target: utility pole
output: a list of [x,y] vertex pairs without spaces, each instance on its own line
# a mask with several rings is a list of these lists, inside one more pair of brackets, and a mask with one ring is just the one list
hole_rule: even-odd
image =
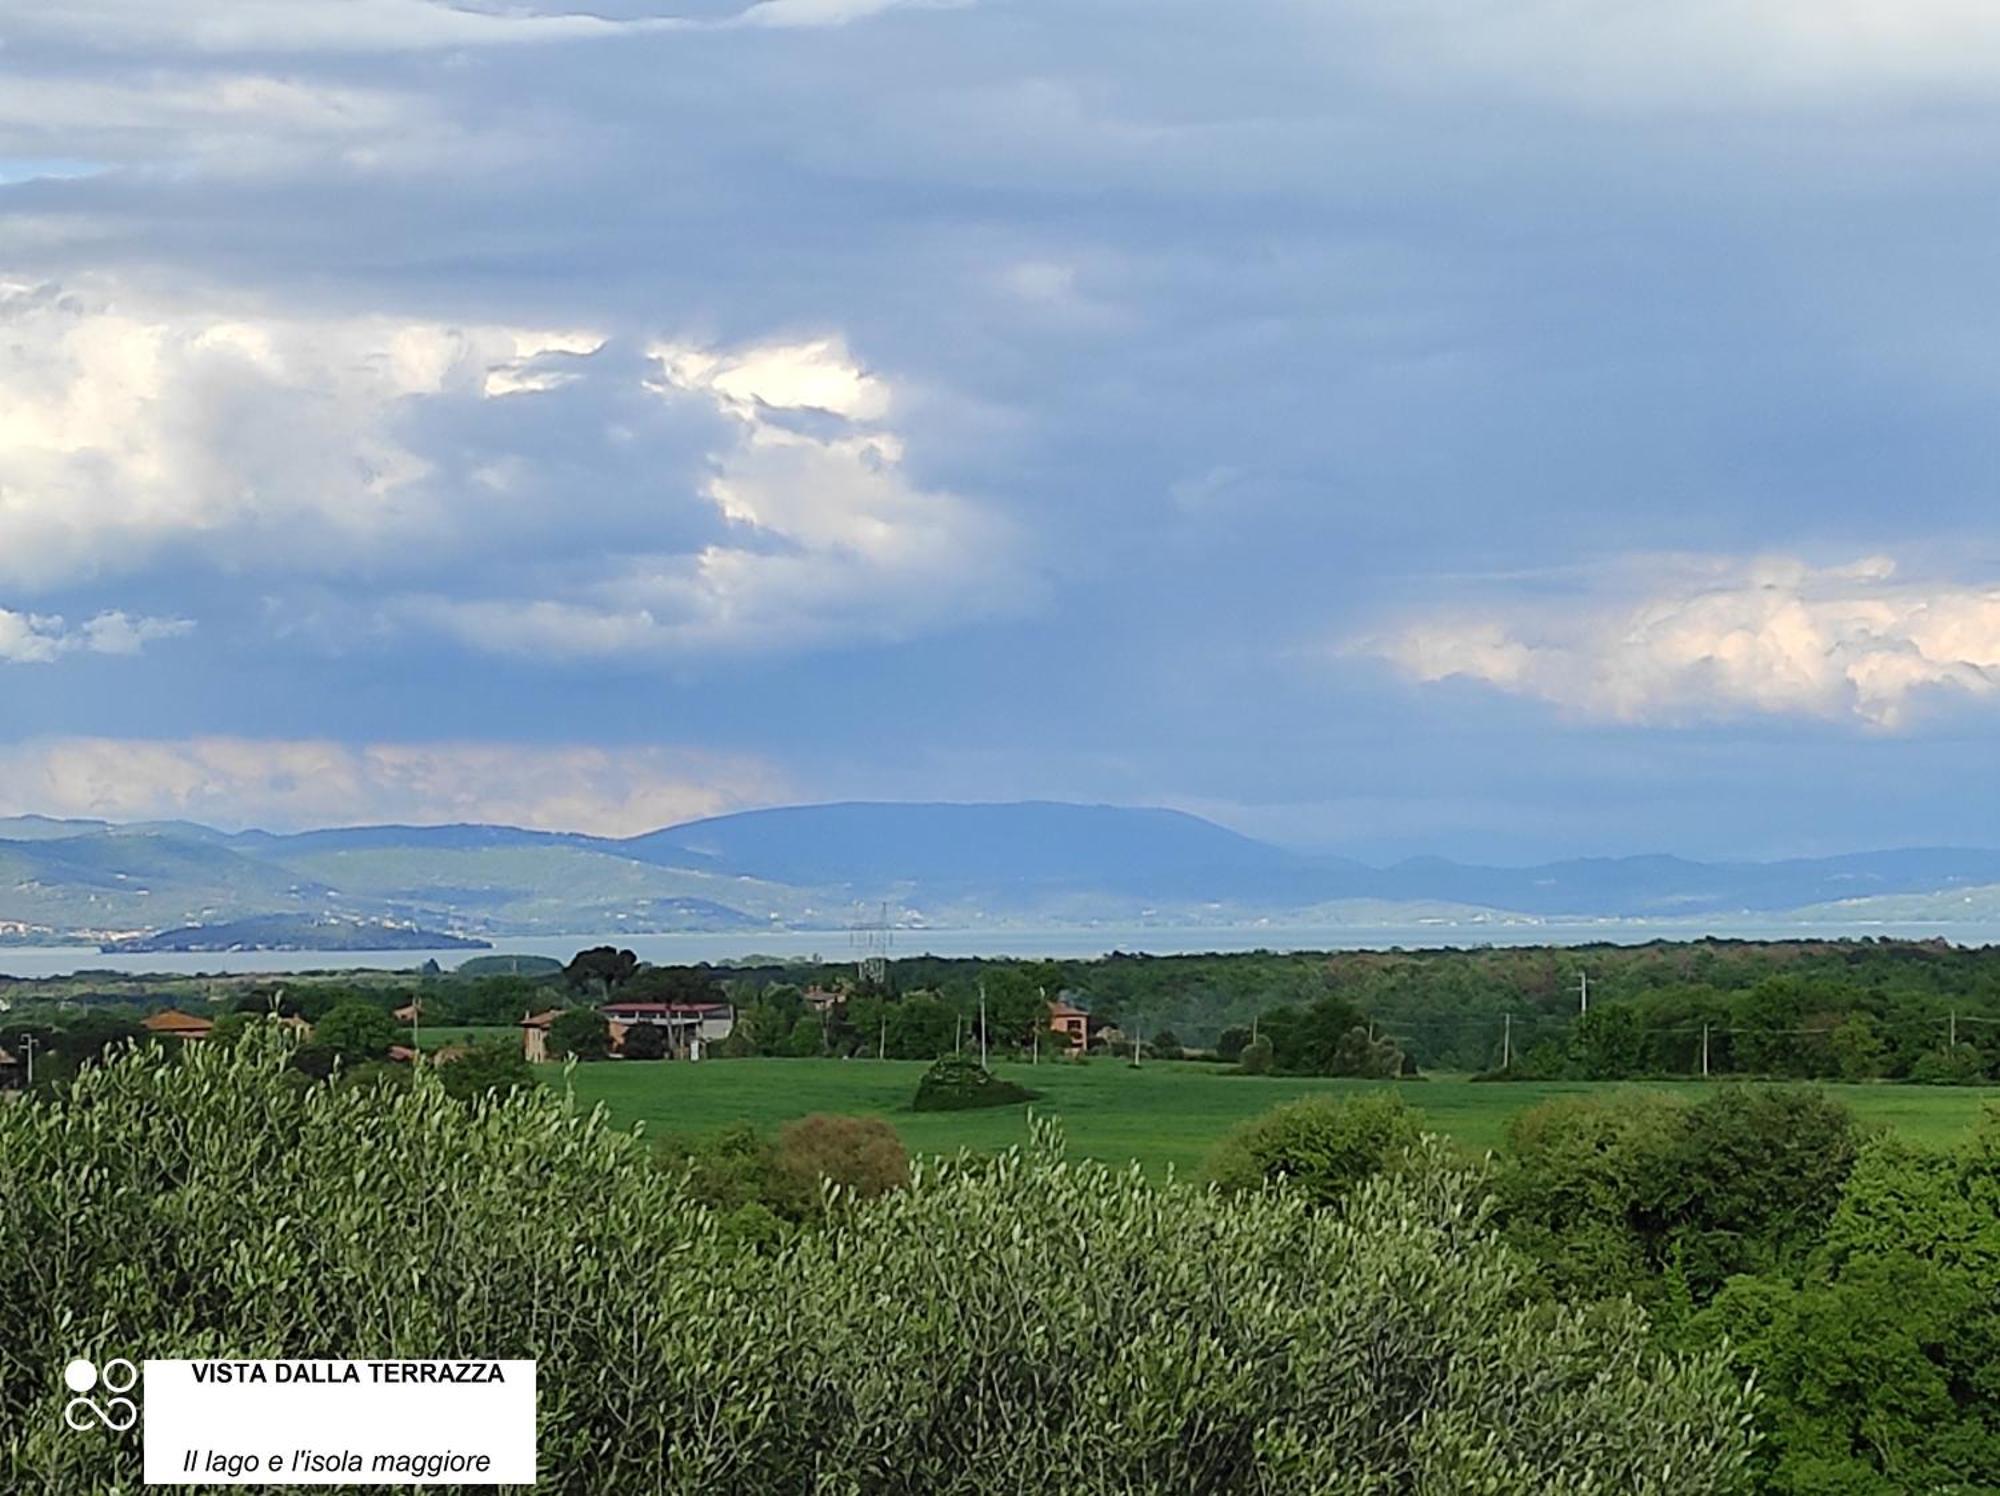
[[878,1060],[886,1060],[886,1008],[880,1020],[880,1033],[878,1041]]
[[1578,977],[1578,991],[1580,1003],[1580,1014],[1588,1014],[1589,986],[1587,971],[1579,970]]
[[954,1050],[955,1055],[962,1055],[963,1050],[962,1039],[963,1014],[955,1014],[955,1027]]
[[1503,1041],[1503,1051],[1502,1070],[1508,1070],[1511,1065],[1511,1012],[1504,1014]]
[[987,1068],[988,1061],[986,1005],[986,992],[983,980],[978,985],[979,1007],[979,1022],[980,1062],[982,1069]]
[[1709,1042],[1710,1026],[1706,1022],[1702,1025],[1701,1038],[1701,1073],[1704,1079],[1708,1078],[1710,1073],[1710,1059]]
[[1133,1064],[1136,1069],[1140,1063],[1140,1037],[1139,1032],[1135,1027],[1133,1039]]
[[33,1034],[23,1034],[23,1043],[26,1055],[26,1087],[31,1089],[33,1082],[33,1057],[36,1039]]
[[1956,1035],[1956,1016],[1955,1009],[1950,1011],[1949,1022],[1949,1048],[1955,1049],[1957,1044]]

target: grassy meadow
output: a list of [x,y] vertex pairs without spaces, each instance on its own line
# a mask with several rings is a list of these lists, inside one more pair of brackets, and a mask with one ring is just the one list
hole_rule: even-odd
[[[1616,1088],[1583,1082],[1493,1084],[1446,1078],[1395,1083],[1234,1075],[1214,1064],[1153,1062],[1140,1067],[1100,1060],[1087,1064],[996,1064],[996,1072],[1042,1094],[1032,1109],[1061,1116],[1072,1152],[1117,1163],[1136,1160],[1150,1171],[1193,1169],[1220,1135],[1236,1123],[1283,1101],[1315,1093],[1344,1093],[1394,1083],[1430,1126],[1475,1152],[1502,1147],[1508,1117],[1548,1097]],[[652,1134],[700,1134],[742,1121],[767,1129],[815,1112],[881,1116],[892,1124],[913,1153],[996,1150],[1026,1140],[1028,1106],[964,1113],[915,1113],[909,1105],[924,1063],[769,1058],[686,1063],[609,1062],[576,1066],[572,1083],[583,1105],[602,1103],[620,1123],[643,1123]],[[1988,1101],[2000,1102],[2000,1090],[1879,1083],[1821,1087],[1850,1107],[1865,1125],[1890,1128],[1920,1143],[1948,1146],[1964,1137]],[[1646,1083],[1647,1089],[1701,1090],[1702,1082]],[[563,1066],[538,1067],[545,1082],[563,1085]]]

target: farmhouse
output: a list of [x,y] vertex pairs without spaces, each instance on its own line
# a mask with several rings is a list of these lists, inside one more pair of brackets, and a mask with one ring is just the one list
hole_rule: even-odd
[[550,1028],[563,1010],[551,1009],[537,1014],[526,1015],[521,1021],[524,1060],[532,1064],[545,1062],[549,1059],[547,1042]]
[[174,1038],[188,1041],[203,1040],[209,1037],[213,1027],[211,1020],[170,1009],[142,1019],[142,1027],[155,1036]]
[[710,1003],[618,1001],[606,1004],[599,1010],[609,1023],[614,1053],[622,1049],[626,1034],[638,1024],[663,1028],[668,1057],[700,1060],[707,1046],[728,1036],[734,1025],[734,1009],[726,1003]]
[[1052,1032],[1064,1036],[1071,1052],[1079,1054],[1088,1048],[1088,1028],[1089,1014],[1060,997],[1048,1003],[1049,1027]]

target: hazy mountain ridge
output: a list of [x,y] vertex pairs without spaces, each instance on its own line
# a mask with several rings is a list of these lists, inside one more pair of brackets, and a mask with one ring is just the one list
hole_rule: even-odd
[[764,810],[710,818],[623,839],[485,825],[339,827],[293,833],[227,832],[180,821],[129,826],[28,817],[0,821],[0,938],[103,938],[282,915],[394,922],[468,936],[702,929],[839,929],[883,914],[898,925],[1350,923],[1416,921],[1452,925],[1503,919],[1801,916],[1824,922],[1972,918],[2000,906],[2000,851],[1943,847],[1766,862],[1699,862],[1665,855],[1573,859],[1513,869],[1418,857],[1382,868],[1275,847],[1180,811],[1058,804],[850,803]]

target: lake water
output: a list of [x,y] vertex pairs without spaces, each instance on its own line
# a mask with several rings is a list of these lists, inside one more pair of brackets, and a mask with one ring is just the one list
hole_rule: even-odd
[[[1165,955],[1256,950],[1315,950],[1642,943],[1656,939],[1687,940],[1709,935],[1743,939],[1859,938],[1944,939],[1963,946],[2000,944],[2000,924],[1965,922],[1845,924],[1609,920],[1581,922],[1292,927],[1271,926],[922,930],[892,931],[891,957],[918,955],[1085,959],[1116,951]],[[586,935],[496,939],[493,951],[253,952],[103,954],[84,947],[0,947],[0,975],[26,978],[68,975],[81,969],[182,975],[372,969],[414,969],[430,958],[447,970],[472,957],[511,954],[548,956],[565,961],[579,949],[607,943],[631,949],[643,960],[658,964],[713,962],[763,955],[853,960],[852,937],[845,931]]]

